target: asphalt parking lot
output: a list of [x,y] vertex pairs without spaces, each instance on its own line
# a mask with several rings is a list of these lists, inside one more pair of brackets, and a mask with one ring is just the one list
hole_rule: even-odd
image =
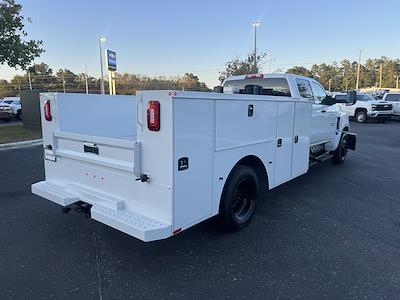
[[349,155],[344,165],[336,166],[328,162],[313,167],[309,173],[267,193],[259,204],[256,216],[248,228],[235,234],[226,234],[216,229],[212,221],[207,221],[170,239],[146,244],[77,213],[62,215],[58,206],[31,194],[30,185],[44,178],[41,147],[0,152],[0,299],[37,299],[46,298],[97,299],[156,298],[301,298],[305,299],[380,298],[399,298],[400,291],[400,121],[392,121],[384,124],[373,123],[361,124],[352,123],[352,128],[358,135],[358,150]]
[[14,118],[12,118],[9,122],[5,122],[1,120],[0,123],[0,127],[5,126],[12,124],[19,124],[23,122]]

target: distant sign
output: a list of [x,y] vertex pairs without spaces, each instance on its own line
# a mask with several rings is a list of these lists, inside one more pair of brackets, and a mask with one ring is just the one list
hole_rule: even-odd
[[107,49],[106,52],[106,61],[107,65],[106,66],[109,71],[115,71],[117,70],[116,53],[117,52],[112,51]]

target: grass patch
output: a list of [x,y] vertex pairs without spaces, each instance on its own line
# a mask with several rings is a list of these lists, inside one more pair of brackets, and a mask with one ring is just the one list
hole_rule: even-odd
[[8,125],[4,125],[0,126],[0,144],[23,141],[38,139],[39,139],[43,136],[42,135],[40,130],[35,130],[24,128],[22,124],[12,124]]

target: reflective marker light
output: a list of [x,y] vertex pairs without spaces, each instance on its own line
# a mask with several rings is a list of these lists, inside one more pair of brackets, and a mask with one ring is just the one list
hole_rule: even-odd
[[50,104],[50,100],[46,100],[45,103],[44,107],[44,111],[45,119],[48,121],[52,121],[51,109]]
[[159,131],[160,129],[160,105],[159,101],[149,101],[147,107],[147,121],[148,129],[152,131]]

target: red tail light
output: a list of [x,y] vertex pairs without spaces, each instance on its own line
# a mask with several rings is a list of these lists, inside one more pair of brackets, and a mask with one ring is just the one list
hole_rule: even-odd
[[45,103],[44,107],[44,111],[45,119],[48,121],[52,121],[51,109],[50,104],[50,100],[46,100]]
[[149,101],[147,107],[147,121],[148,129],[152,131],[159,131],[160,129],[160,105],[159,101]]

